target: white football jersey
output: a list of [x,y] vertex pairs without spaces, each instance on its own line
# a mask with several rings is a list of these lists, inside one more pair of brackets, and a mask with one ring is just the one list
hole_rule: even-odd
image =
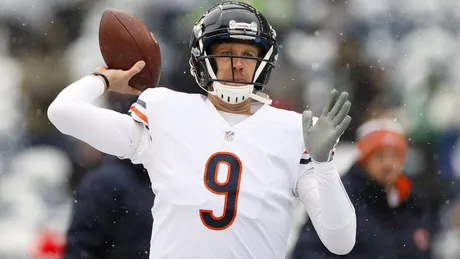
[[224,119],[205,96],[175,92],[165,88],[153,88],[145,91],[130,109],[131,117],[146,126],[139,147],[128,157],[135,163],[142,163],[148,171],[156,197],[155,204],[152,210],[154,221],[151,242],[150,259],[169,258],[173,259],[198,258],[240,259],[244,258],[277,259],[285,257],[285,251],[290,232],[291,219],[290,211],[296,198],[294,190],[300,172],[299,165],[310,163],[309,157],[304,151],[301,114],[264,105],[254,114],[236,125],[232,126]]

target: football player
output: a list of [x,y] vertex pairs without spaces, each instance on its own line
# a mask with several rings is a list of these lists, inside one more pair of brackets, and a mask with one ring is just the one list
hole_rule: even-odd
[[70,135],[88,143],[99,150],[143,165],[148,171],[156,198],[152,211],[154,220],[151,241],[151,258],[221,258],[254,258],[273,259],[284,258],[291,223],[290,210],[297,197],[303,202],[321,241],[332,253],[343,255],[351,251],[355,243],[356,225],[355,211],[343,186],[333,160],[335,144],[350,122],[348,94],[333,90],[320,118],[313,118],[311,111],[305,111],[303,115],[270,106],[270,100],[262,91],[277,60],[278,51],[275,32],[264,16],[248,4],[230,1],[222,3],[209,10],[198,20],[193,29],[190,42],[190,70],[197,83],[207,94],[191,94],[172,91],[161,87],[145,90],[130,108],[131,116],[96,107],[92,103],[106,91],[133,93],[139,92],[128,85],[128,80],[146,65],[141,60],[128,70],[116,70],[98,67],[95,74],[86,76],[65,88],[49,107],[48,114],[50,120],[62,133]]

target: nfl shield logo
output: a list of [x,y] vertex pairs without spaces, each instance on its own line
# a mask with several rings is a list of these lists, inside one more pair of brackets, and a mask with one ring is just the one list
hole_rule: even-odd
[[234,138],[234,132],[230,131],[226,131],[225,134],[225,140],[230,141],[232,141]]

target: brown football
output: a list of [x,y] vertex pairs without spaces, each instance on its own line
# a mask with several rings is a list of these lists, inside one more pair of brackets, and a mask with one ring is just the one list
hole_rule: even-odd
[[154,35],[140,19],[128,13],[113,9],[108,9],[102,15],[99,28],[99,44],[102,56],[106,64],[109,69],[117,69],[128,70],[138,61],[142,60],[146,62],[146,65],[141,72],[137,74],[129,81],[129,85],[142,91],[148,88],[152,88],[158,85],[161,73],[161,55],[159,45]]

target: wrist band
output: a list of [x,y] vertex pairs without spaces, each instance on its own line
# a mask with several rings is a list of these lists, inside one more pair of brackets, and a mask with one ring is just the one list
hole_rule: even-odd
[[109,81],[107,77],[103,74],[98,72],[95,72],[91,73],[92,75],[99,76],[103,78],[106,84],[106,91],[109,87]]

